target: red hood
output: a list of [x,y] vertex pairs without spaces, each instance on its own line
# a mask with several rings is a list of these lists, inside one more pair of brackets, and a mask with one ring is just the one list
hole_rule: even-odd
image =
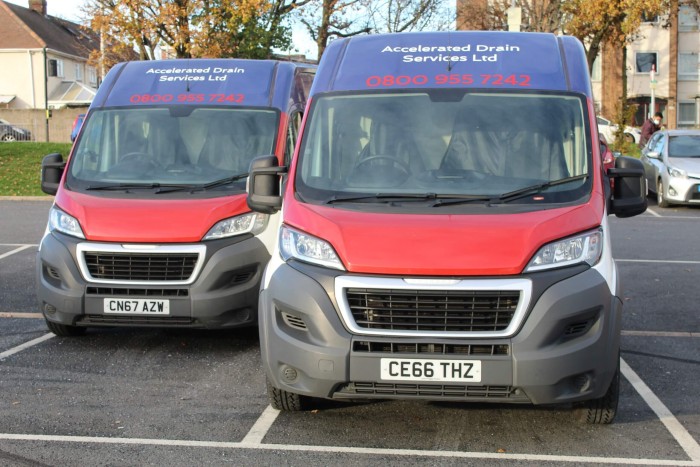
[[77,193],[61,189],[56,198],[56,205],[79,220],[87,241],[146,243],[168,243],[197,242],[219,221],[250,210],[246,205],[244,194],[221,198],[177,200],[171,199],[135,199],[99,197]]
[[[349,272],[370,274],[467,276],[484,275],[509,275],[521,273],[535,252],[547,242],[599,226],[605,209],[602,204],[591,201],[584,205],[528,213],[487,215],[437,215],[365,213],[323,206],[302,204],[295,200],[285,204],[284,223],[330,242]],[[603,199],[597,195],[590,199]]]

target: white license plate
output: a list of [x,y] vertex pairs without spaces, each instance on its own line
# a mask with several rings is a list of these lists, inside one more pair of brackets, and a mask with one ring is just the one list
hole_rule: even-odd
[[427,381],[440,382],[454,382],[477,383],[481,381],[481,360],[442,360],[381,358],[381,380]]
[[169,300],[130,299],[124,299],[104,298],[104,313],[109,314],[138,314],[161,315],[169,315]]

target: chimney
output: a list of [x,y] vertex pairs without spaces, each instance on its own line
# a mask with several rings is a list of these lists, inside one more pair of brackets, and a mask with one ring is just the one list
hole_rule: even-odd
[[47,3],[46,0],[28,0],[28,4],[30,9],[38,13],[43,16],[46,16]]

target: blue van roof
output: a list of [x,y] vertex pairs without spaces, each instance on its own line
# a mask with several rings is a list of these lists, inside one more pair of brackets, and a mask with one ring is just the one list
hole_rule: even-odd
[[121,63],[112,68],[106,77],[93,101],[92,107],[115,107],[139,105],[177,104],[225,106],[253,106],[276,107],[286,112],[289,103],[291,88],[294,83],[294,71],[302,66],[293,63],[268,60],[223,59],[177,59],[154,61],[138,61]]
[[590,80],[583,45],[573,37],[541,33],[529,33],[482,31],[456,31],[452,32],[423,32],[359,36],[335,41],[327,48],[322,58],[312,91],[312,95],[320,92],[350,90],[429,87],[447,87],[502,88],[574,91],[591,96]]

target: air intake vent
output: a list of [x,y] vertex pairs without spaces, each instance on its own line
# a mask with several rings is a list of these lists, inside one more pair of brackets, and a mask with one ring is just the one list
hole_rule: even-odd
[[479,355],[483,356],[500,355],[510,355],[509,345],[471,344],[413,343],[361,341],[353,341],[353,351],[367,353],[417,354],[462,355]]
[[503,331],[509,326],[516,310],[520,295],[519,291],[479,291],[449,290],[443,291],[419,290],[364,289],[350,288],[346,290],[347,301],[356,324],[359,328],[404,331],[484,332]]
[[564,335],[567,337],[571,337],[583,334],[588,331],[591,325],[591,319],[586,321],[572,324],[567,326],[564,331]]
[[47,267],[46,270],[47,274],[51,277],[58,280],[61,280],[61,277],[59,273],[55,268],[51,267]]
[[196,265],[198,258],[197,253],[176,253],[158,254],[134,253],[89,252],[84,252],[84,259],[91,277],[98,280],[143,281],[185,281],[189,279]]
[[282,316],[285,323],[289,326],[296,329],[307,331],[308,329],[303,319],[289,314],[282,311]]

